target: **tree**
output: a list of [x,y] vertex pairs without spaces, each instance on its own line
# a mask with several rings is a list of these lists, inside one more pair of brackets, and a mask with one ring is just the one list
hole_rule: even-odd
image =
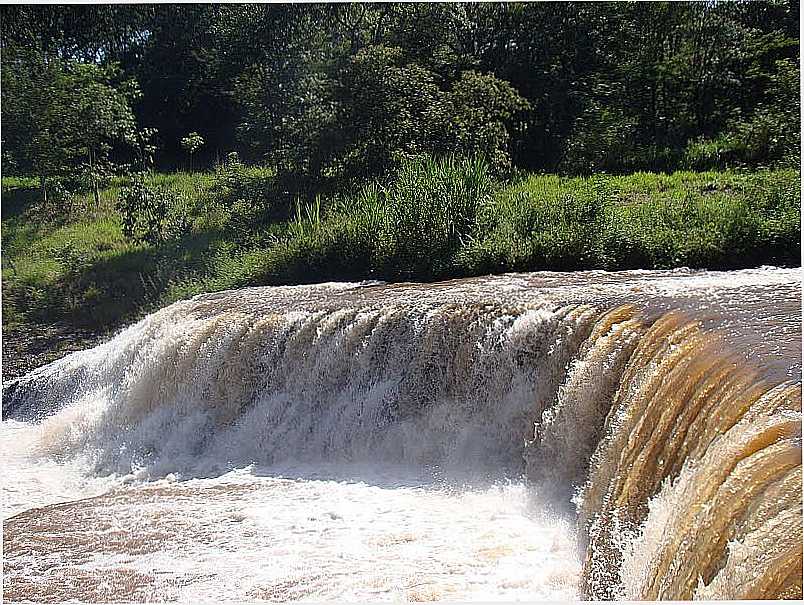
[[118,68],[113,65],[103,67],[93,64],[71,62],[66,65],[67,78],[63,82],[69,87],[66,94],[70,110],[63,117],[62,126],[65,130],[65,139],[72,144],[72,155],[87,158],[86,170],[92,187],[96,207],[100,203],[98,182],[100,176],[108,167],[108,155],[113,145],[122,143],[133,147],[137,142],[137,127],[131,104],[140,94],[137,84],[131,80],[115,82],[120,76]]
[[530,105],[509,83],[494,76],[473,71],[463,71],[452,86],[447,95],[450,111],[447,117],[448,125],[444,146],[463,154],[485,157],[494,172],[506,173],[511,167],[513,134],[520,141],[526,126],[526,118]]
[[396,47],[370,46],[358,51],[342,74],[336,96],[340,107],[337,126],[341,136],[342,148],[335,150],[346,174],[380,174],[405,158],[421,154],[433,148],[437,132],[443,128],[444,116],[443,95],[436,82],[436,75],[416,63],[405,62],[402,49]]
[[245,157],[268,163],[276,167],[281,175],[302,175],[308,178],[320,174],[327,144],[326,137],[331,131],[336,112],[333,91],[337,77],[338,40],[328,35],[329,17],[340,15],[340,7],[325,5],[307,6],[306,5],[253,5],[250,10],[229,11],[225,33],[226,46],[239,49],[227,56],[244,60],[239,67],[232,65],[229,69],[237,72],[235,93],[239,114],[238,135]]
[[120,73],[114,65],[105,67],[48,57],[29,49],[14,49],[5,47],[3,57],[2,86],[3,120],[3,142],[18,169],[39,176],[43,199],[47,200],[47,179],[64,174],[69,170],[82,170],[89,179],[96,203],[99,203],[98,175],[108,160],[108,154],[113,145],[133,143],[136,126],[130,103],[139,93],[135,82],[118,80]]
[[490,74],[462,71],[452,82],[423,66],[407,59],[400,47],[368,46],[357,53],[341,76],[337,93],[340,109],[337,126],[343,146],[334,153],[347,174],[379,174],[400,164],[404,159],[427,154],[446,154],[455,152],[484,157],[497,172],[504,172],[511,167],[511,136],[514,130],[523,127],[522,120],[528,104],[511,85]]
[[2,58],[2,131],[4,154],[21,174],[33,174],[39,177],[43,201],[47,204],[47,181],[69,162],[71,154],[64,138],[61,117],[69,110],[63,83],[65,77],[60,61],[47,61],[38,53],[29,49],[5,47]]
[[[234,81],[242,67],[228,55],[241,49],[226,47],[226,39],[220,27],[222,17],[230,7],[211,4],[165,4],[153,7],[153,14],[146,24],[147,36],[136,57],[129,65],[129,73],[136,78],[144,94],[136,108],[139,124],[158,129],[160,140],[156,161],[162,168],[178,168],[186,156],[180,141],[190,131],[204,132],[205,144],[194,156],[194,164],[211,164],[215,153],[232,149],[235,144],[235,121],[237,101],[233,91]],[[242,11],[250,9],[244,5]]]
[[204,144],[204,140],[198,132],[191,132],[186,137],[181,138],[181,146],[188,155],[190,172],[193,172],[193,156]]
[[[203,131],[205,145],[192,154],[195,167],[234,149],[246,160],[275,164],[280,174],[298,175],[312,189],[322,174],[361,174],[364,166],[379,173],[410,154],[488,149],[495,166],[506,156],[513,165],[532,170],[602,170],[669,169],[679,166],[691,141],[722,141],[750,131],[769,141],[745,156],[751,165],[764,163],[796,143],[786,133],[795,129],[795,115],[774,102],[771,91],[789,91],[799,57],[798,0],[764,0],[756,2],[558,3],[396,3],[85,6],[3,6],[0,26],[5,88],[19,91],[31,110],[10,120],[15,107],[3,108],[4,128],[30,131],[14,144],[29,160],[36,155],[39,175],[64,162],[43,157],[60,152],[57,133],[42,129],[32,138],[28,120],[43,123],[58,101],[53,84],[68,65],[120,65],[121,73],[107,80],[116,90],[125,79],[136,78],[144,94],[131,105],[140,124],[159,130],[155,162],[163,168],[178,166],[185,154],[180,141],[188,132]],[[486,109],[498,99],[507,99],[512,112]],[[12,106],[12,94],[2,96]]]

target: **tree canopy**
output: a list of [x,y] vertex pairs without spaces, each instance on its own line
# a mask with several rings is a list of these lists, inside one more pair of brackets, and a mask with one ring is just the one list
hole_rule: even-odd
[[774,164],[798,159],[800,141],[798,0],[758,0],[753,2],[310,4],[51,6],[2,6],[3,171],[47,175],[74,163],[109,156],[124,161],[151,132],[157,167],[168,169],[185,165],[188,151],[181,141],[194,132],[205,142],[191,153],[195,167],[210,166],[236,150],[244,159],[312,179],[380,174],[406,158],[424,153],[481,154],[500,173],[516,168],[577,173]]

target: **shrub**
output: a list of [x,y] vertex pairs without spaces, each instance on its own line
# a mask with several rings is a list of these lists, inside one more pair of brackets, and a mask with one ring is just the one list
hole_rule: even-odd
[[186,216],[182,213],[177,195],[168,189],[161,187],[150,187],[140,178],[135,178],[131,185],[122,189],[118,199],[117,206],[121,217],[123,234],[128,238],[138,243],[145,243],[154,244],[186,229]]
[[338,116],[338,125],[343,141],[332,150],[332,162],[342,166],[344,176],[349,177],[363,174],[377,176],[393,168],[406,159],[433,149],[433,136],[444,121],[443,108],[441,101],[443,94],[437,84],[436,75],[420,65],[406,61],[402,48],[374,45],[360,50],[345,67],[342,80],[337,90],[337,96],[345,110]]
[[748,181],[746,195],[753,203],[759,227],[761,247],[767,257],[762,262],[797,265],[801,262],[801,182],[798,170],[783,170],[754,175]]
[[194,171],[193,158],[194,154],[203,146],[205,142],[202,136],[196,132],[191,132],[180,140],[180,144],[182,148],[188,155],[190,172]]
[[775,70],[769,77],[770,82],[763,101],[758,104],[750,116],[742,118],[738,113],[724,131],[714,138],[698,138],[689,142],[684,152],[683,163],[686,167],[697,170],[741,166],[763,166],[798,165],[800,157],[800,122],[799,69],[795,62],[789,59],[775,61]]
[[226,220],[234,230],[250,229],[255,225],[287,218],[289,205],[287,196],[280,193],[276,172],[273,168],[248,166],[240,162],[236,152],[227,157],[227,161],[216,169],[213,185],[207,196],[207,205],[216,206],[228,215]]
[[634,118],[625,114],[623,110],[594,104],[576,119],[573,130],[565,143],[564,156],[561,162],[561,170],[573,174],[590,174],[596,172],[617,172],[640,165],[641,154],[635,136],[638,124]]
[[800,255],[800,184],[797,171],[759,172],[749,176],[732,173],[675,173],[671,175],[638,174],[622,177],[598,177],[591,179],[563,179],[553,176],[538,176],[502,191],[481,212],[474,237],[457,255],[465,273],[594,268],[611,269],[690,267],[734,268],[764,264],[798,264]]

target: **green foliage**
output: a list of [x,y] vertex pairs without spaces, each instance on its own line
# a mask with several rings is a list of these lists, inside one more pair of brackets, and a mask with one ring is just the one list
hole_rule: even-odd
[[255,227],[287,218],[289,205],[286,197],[281,194],[275,168],[248,166],[242,163],[236,153],[231,153],[223,164],[219,165],[214,174],[213,186],[205,197],[204,212],[218,214],[222,217],[222,222],[235,236],[254,231]]
[[788,59],[775,62],[774,72],[768,75],[769,83],[765,99],[757,105],[752,116],[748,120],[733,119],[725,131],[713,139],[699,138],[689,142],[684,153],[684,164],[692,169],[714,169],[728,167],[767,165],[798,165],[800,160],[800,120],[799,71],[797,65]]
[[386,212],[386,220],[381,234],[380,249],[384,263],[406,276],[426,276],[445,275],[452,267],[454,255],[473,230],[478,212],[493,191],[495,185],[490,175],[488,164],[480,159],[467,159],[449,157],[439,160],[427,158],[405,163],[390,186],[381,191]]
[[181,146],[189,156],[189,166],[191,173],[193,169],[193,156],[204,144],[204,139],[196,132],[190,132],[187,136],[182,138],[180,142]]
[[529,105],[511,85],[491,75],[468,71],[461,72],[454,81],[443,83],[438,74],[419,64],[409,61],[400,47],[370,46],[358,51],[343,73],[338,91],[340,104],[344,108],[338,119],[338,128],[344,136],[333,161],[341,164],[345,175],[377,175],[399,167],[405,160],[432,153],[454,153],[483,156],[497,173],[508,171],[511,166],[511,141],[513,129],[522,127],[523,113]]
[[599,181],[586,179],[572,182],[567,186],[554,177],[535,177],[526,181],[525,185],[501,191],[496,197],[494,203],[486,206],[481,214],[473,241],[461,252],[461,261],[476,271],[500,271],[545,269],[568,270],[595,266],[597,259],[591,243],[597,237],[603,213],[609,201],[610,193]]
[[74,153],[78,156],[84,156],[93,153],[99,154],[114,142],[122,142],[130,145],[134,143],[136,132],[136,121],[130,105],[140,97],[140,90],[135,80],[122,80],[122,74],[116,65],[102,66],[72,62],[64,65],[66,79],[60,84],[70,89],[68,100],[70,112],[59,116],[76,146]]
[[136,178],[132,184],[122,189],[118,201],[118,209],[120,213],[123,235],[135,242],[154,244],[169,237],[184,228],[185,217],[175,215],[179,205],[176,196],[168,189],[161,187],[152,187],[146,184],[141,178]]
[[118,67],[114,65],[100,66],[44,56],[30,49],[4,48],[2,73],[3,143],[9,148],[7,158],[17,170],[39,176],[43,198],[48,199],[47,178],[70,174],[73,179],[79,175],[94,193],[95,202],[99,204],[99,189],[114,171],[107,155],[114,144],[136,144],[136,123],[130,104],[139,97],[139,89],[135,81],[122,79]]
[[[787,0],[757,2],[587,3],[489,3],[204,5],[7,7],[2,20],[3,160],[5,171],[39,175],[44,180],[84,164],[91,180],[97,180],[107,159],[148,168],[150,156],[158,167],[174,169],[190,160],[190,169],[218,164],[222,151],[236,148],[247,162],[274,165],[285,190],[308,200],[333,182],[372,178],[396,170],[405,160],[425,154],[483,155],[497,176],[519,169],[580,174],[743,166],[795,165],[800,152],[798,3]],[[160,138],[133,136],[127,107],[134,107],[139,125],[159,131]],[[136,80],[141,96],[126,83]]]
[[577,119],[572,133],[566,144],[564,157],[562,161],[562,169],[571,174],[592,174],[596,172],[613,172],[619,169],[633,169],[644,163],[641,157],[644,150],[639,148],[638,143],[635,139],[636,129],[636,120],[628,116],[620,109],[591,104]]
[[489,178],[487,166],[480,161],[423,159],[408,162],[391,182],[369,184],[355,193],[329,202],[320,199],[310,206],[299,206],[283,243],[280,263],[272,254],[271,279],[310,281],[315,274],[323,278],[379,277],[417,279],[507,271],[692,267],[733,268],[763,264],[796,264],[800,255],[799,185],[795,171],[760,173],[749,177],[736,173],[675,173],[671,175],[640,173],[631,176],[564,179],[554,176],[534,176],[504,189]]
[[447,103],[451,109],[446,117],[448,121],[448,128],[442,148],[451,149],[466,155],[484,156],[496,173],[507,173],[511,170],[513,134],[521,135],[525,124],[525,113],[530,107],[529,103],[507,82],[490,75],[464,70],[447,95]]
[[797,171],[779,171],[745,176],[735,173],[675,173],[671,175],[637,174],[625,177],[601,177],[562,180],[548,176],[531,177],[522,184],[501,192],[493,205],[486,207],[478,224],[478,233],[471,245],[461,251],[461,260],[473,272],[595,268],[614,269],[688,267],[733,268],[763,264],[798,264],[800,254],[800,185]]
[[34,51],[23,48],[4,48],[0,91],[2,95],[2,110],[4,161],[12,165],[21,174],[33,174],[43,179],[56,173],[73,158],[64,139],[66,134],[61,127],[61,120],[69,111],[69,101],[66,97],[65,75],[60,62],[46,62]]
[[185,137],[181,138],[181,146],[189,155],[193,154],[204,145],[204,141],[203,137],[196,132],[191,132]]
[[366,173],[376,176],[395,166],[405,158],[425,152],[433,146],[432,136],[444,118],[440,104],[441,93],[433,73],[419,65],[405,62],[401,49],[382,46],[370,46],[357,52],[344,71],[338,91],[338,99],[343,109],[338,119],[340,129],[345,135],[342,150],[337,151],[347,175]]
[[332,83],[327,75],[304,64],[304,58],[292,58],[300,63],[278,70],[272,70],[262,66],[249,67],[237,80],[237,94],[245,118],[238,125],[237,130],[242,147],[258,162],[267,161],[276,166],[281,172],[315,176],[321,171],[330,142],[328,137],[335,118],[335,105],[331,97]]
[[483,160],[452,157],[437,159],[424,157],[406,161],[395,175],[386,182],[371,182],[351,193],[326,200],[319,196],[307,204],[298,203],[285,235],[272,251],[271,260],[265,268],[262,279],[305,281],[323,275],[333,278],[354,278],[370,276],[421,279],[447,275],[461,270],[455,265],[455,255],[473,231],[478,211],[489,198],[496,184],[490,175],[488,166]]
[[322,274],[343,278],[355,278],[362,275],[417,278],[444,274],[450,270],[452,257],[471,229],[477,208],[492,187],[486,164],[476,160],[422,158],[405,162],[396,176],[386,183],[370,182],[352,193],[325,200],[319,195],[309,204],[298,203],[281,244],[275,248],[270,266],[271,273],[286,279],[306,281],[312,276]]
[[[118,10],[113,7],[83,7],[79,18],[58,9],[47,15],[31,15],[35,8],[17,7],[4,12],[2,32],[3,118],[4,168],[39,176],[42,197],[51,196],[58,187],[54,180],[75,185],[66,187],[72,191],[92,190],[96,206],[100,201],[100,192],[114,173],[129,169],[122,161],[135,148],[139,153],[141,167],[146,167],[146,157],[156,151],[148,142],[156,132],[152,127],[138,131],[133,107],[141,98],[140,87],[130,72],[126,74],[115,59],[119,56],[119,45],[128,37],[137,36],[132,30],[142,23],[142,14],[135,9]],[[133,21],[114,23],[117,16]],[[98,36],[109,36],[95,47]]]

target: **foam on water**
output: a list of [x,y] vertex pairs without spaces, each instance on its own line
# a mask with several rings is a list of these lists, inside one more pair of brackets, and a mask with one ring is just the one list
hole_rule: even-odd
[[[621,596],[655,598],[796,596],[801,578],[776,573],[801,557],[788,537],[800,531],[800,422],[801,271],[766,268],[739,272],[646,271],[520,274],[423,285],[340,284],[250,289],[200,296],[158,311],[97,348],[71,355],[4,386],[2,445],[4,468],[4,597],[13,599],[148,600],[526,600]],[[729,511],[717,519],[699,510],[708,497],[721,498]],[[697,544],[722,525],[724,539]],[[664,570],[662,580],[640,571],[643,566]],[[740,485],[750,497],[728,498]]]
[[3,475],[2,490],[2,513],[4,519],[28,509],[102,494],[118,483],[114,479],[98,477],[87,473],[86,460],[60,460],[56,457],[42,455],[42,432],[40,426],[8,419],[0,424],[0,457]]
[[[367,601],[408,600],[518,600],[575,598],[579,565],[570,523],[540,515],[526,486],[519,484],[471,487],[384,485],[335,480],[261,477],[241,472],[235,476],[170,484],[163,481],[85,502],[71,508],[69,522],[80,527],[82,538],[60,562],[86,574],[90,601],[111,598],[198,601],[245,600]],[[62,574],[49,572],[48,563],[33,557],[26,564],[25,576],[34,571],[57,595]],[[23,582],[21,570],[13,565],[9,582]],[[136,586],[125,587],[130,577],[137,577]],[[50,522],[62,521],[56,513]]]

